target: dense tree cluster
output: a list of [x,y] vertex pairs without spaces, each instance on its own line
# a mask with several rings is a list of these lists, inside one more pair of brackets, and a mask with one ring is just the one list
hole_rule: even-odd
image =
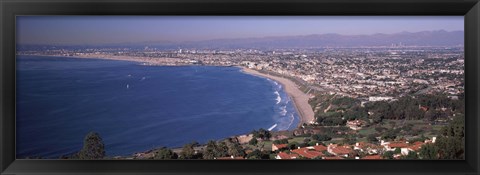
[[311,136],[312,140],[321,141],[328,141],[332,139],[330,136],[323,134],[315,134],[317,135],[313,135]]
[[442,135],[438,137],[435,143],[426,145],[421,148],[419,156],[423,159],[464,159],[465,135],[465,129],[464,131],[465,124],[465,120],[463,115],[454,118],[454,120],[442,129]]
[[261,128],[257,131],[258,130],[254,130],[253,129],[252,134],[254,138],[259,138],[263,140],[269,140],[271,138],[271,134],[270,131],[266,130],[262,128]]
[[227,141],[226,143],[228,148],[228,152],[227,150],[228,155],[236,157],[242,157],[246,155],[245,151],[241,145],[237,142]]
[[228,140],[224,141],[218,142],[213,141],[209,141],[204,149],[202,158],[205,159],[212,159],[221,157],[234,156],[236,157],[241,156],[241,157],[245,156],[245,151],[239,143]]
[[258,141],[254,136],[248,143],[251,145],[257,145]]
[[338,126],[345,125],[346,121],[358,119],[364,120],[374,124],[382,122],[383,119],[398,120],[423,120],[432,122],[438,119],[445,119],[453,114],[464,113],[464,94],[458,95],[458,100],[450,98],[447,94],[424,94],[420,95],[412,96],[409,95],[401,97],[394,101],[379,101],[366,103],[364,107],[361,107],[360,100],[348,97],[336,97],[329,95],[320,95],[310,100],[310,103],[317,108],[315,115],[318,125],[325,126]]
[[261,151],[257,149],[254,150],[248,154],[246,156],[247,159],[270,159],[270,153],[265,151]]
[[397,101],[389,102],[382,101],[369,103],[365,106],[368,111],[374,113],[370,117],[377,123],[381,121],[381,119],[391,119],[400,120],[398,119],[416,120],[425,119],[423,120],[433,121],[440,118],[445,118],[452,115],[456,113],[464,113],[464,100],[463,95],[459,96],[458,100],[451,99],[445,94],[423,94],[425,95],[412,96],[408,96],[400,97]]
[[288,144],[288,139],[279,139],[281,140],[276,140],[272,142],[275,144]]
[[87,160],[96,159],[103,159],[105,156],[105,147],[102,139],[98,133],[94,132],[90,132],[86,136],[85,135],[83,148],[76,154],[75,154],[70,158],[79,159],[89,159]]
[[210,140],[206,145],[203,152],[203,159],[213,159],[219,157],[225,157],[228,155],[227,150],[228,152],[228,148],[224,142],[220,142],[218,145],[215,141]]
[[179,157],[181,159],[198,159],[199,157],[199,156],[196,152],[194,148],[194,147],[199,145],[198,142],[192,142],[194,143],[185,144],[183,147]]
[[171,150],[165,147],[162,147],[162,148],[155,151],[154,155],[154,159],[177,159],[178,157],[178,155]]

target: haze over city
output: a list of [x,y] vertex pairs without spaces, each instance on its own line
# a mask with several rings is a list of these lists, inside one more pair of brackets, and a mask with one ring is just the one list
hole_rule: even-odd
[[299,36],[325,34],[354,35],[391,34],[405,32],[436,31],[441,30],[450,31],[463,31],[463,16],[427,16],[403,17],[351,16],[301,16],[297,17],[271,16],[259,17],[221,16],[73,16],[19,16],[17,20],[17,44],[36,44],[87,45],[121,43],[154,42],[180,42],[225,39],[252,38],[290,36]]

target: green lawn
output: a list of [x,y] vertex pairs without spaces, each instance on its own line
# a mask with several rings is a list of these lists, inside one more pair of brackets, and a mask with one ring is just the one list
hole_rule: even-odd
[[[412,129],[418,130],[420,129],[424,131],[422,133],[418,133],[418,135],[423,135],[429,137],[437,136],[442,128],[445,126],[441,125],[430,125],[429,122],[428,122],[421,120],[383,120],[380,126],[383,127],[387,128],[391,128],[394,126],[398,127],[405,126],[408,124],[412,124],[413,128]],[[365,131],[361,130],[360,133],[367,133],[367,131]],[[373,129],[377,126],[373,127],[371,128]],[[394,123],[394,125],[391,124]]]
[[293,138],[288,140],[289,143],[295,142],[299,143],[303,143],[304,139],[309,138],[307,137],[295,137]]
[[254,145],[246,144],[244,146],[245,148],[249,148],[253,150],[258,149],[260,150],[263,144],[264,146],[264,150],[266,150],[271,151],[272,147],[272,143],[274,142],[271,141],[260,141],[256,144],[258,145]]
[[361,134],[365,136],[367,136],[376,132],[375,127],[371,126],[369,127],[365,127],[360,130],[359,129],[359,134]]

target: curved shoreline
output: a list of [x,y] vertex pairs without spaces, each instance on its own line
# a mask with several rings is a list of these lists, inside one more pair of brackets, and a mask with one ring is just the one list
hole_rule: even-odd
[[[240,68],[244,73],[255,75],[274,80],[283,85],[285,91],[289,97],[293,100],[295,109],[299,115],[300,119],[298,126],[301,126],[303,123],[308,124],[314,120],[314,113],[312,108],[308,102],[309,100],[309,96],[301,91],[297,88],[295,83],[288,79],[267,74],[261,73],[255,70],[239,66],[235,66]],[[98,59],[111,60],[130,61],[142,63],[148,63],[153,65],[174,66],[176,65],[163,64],[161,61],[146,58],[142,57],[120,56],[116,56],[101,54],[95,54],[93,55],[81,55],[71,56],[49,55],[33,55],[36,56],[50,56],[76,58]],[[173,58],[164,58],[167,59],[175,59]]]
[[298,125],[300,127],[303,123],[308,124],[312,121],[314,121],[314,114],[313,110],[308,102],[309,98],[309,96],[301,91],[297,88],[295,83],[288,79],[271,75],[267,74],[261,73],[255,70],[246,68],[241,66],[242,72],[267,78],[278,82],[284,86],[284,90],[293,101],[294,102],[294,106],[296,110],[300,117],[300,121]]

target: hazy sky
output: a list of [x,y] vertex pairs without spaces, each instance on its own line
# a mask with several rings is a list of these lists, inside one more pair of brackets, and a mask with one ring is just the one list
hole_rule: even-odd
[[286,36],[335,33],[349,35],[384,33],[412,32],[438,30],[455,31],[464,31],[464,16],[409,16],[385,17],[368,16],[358,17],[322,16],[294,17],[274,16],[260,17],[246,16],[242,17],[226,16],[219,17],[213,16],[121,16],[18,16],[17,21],[17,43],[22,44],[96,44],[153,41],[190,41],[229,38],[263,37],[268,36]]

